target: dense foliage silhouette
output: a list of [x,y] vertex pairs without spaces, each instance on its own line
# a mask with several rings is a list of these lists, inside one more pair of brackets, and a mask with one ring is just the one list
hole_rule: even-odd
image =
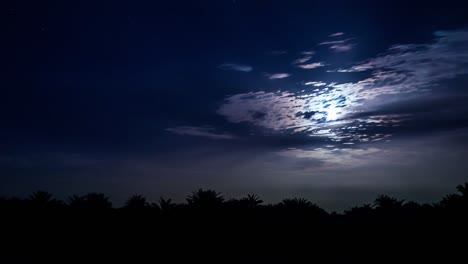
[[90,260],[119,261],[124,260],[136,262],[152,259],[156,262],[198,261],[222,263],[295,263],[305,260],[328,263],[359,262],[399,262],[403,260],[417,262],[437,260],[447,262],[465,260],[468,214],[468,183],[457,186],[457,193],[445,195],[440,202],[432,204],[421,204],[380,194],[373,203],[351,207],[342,213],[329,213],[305,198],[287,198],[276,204],[265,204],[259,196],[251,194],[239,199],[226,199],[217,191],[200,189],[187,196],[185,203],[175,203],[170,199],[162,198],[156,203],[150,203],[143,195],[132,195],[121,208],[114,208],[108,197],[101,193],[92,193],[70,196],[67,201],[62,201],[45,191],[34,192],[28,198],[8,197],[0,198],[2,238],[7,246],[2,247],[2,258],[18,262],[59,259],[59,255],[64,254],[82,262]]

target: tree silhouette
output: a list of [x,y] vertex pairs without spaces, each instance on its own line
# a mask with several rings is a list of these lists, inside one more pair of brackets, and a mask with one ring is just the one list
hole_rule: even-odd
[[376,207],[376,209],[381,210],[387,211],[392,210],[401,209],[404,202],[404,200],[399,200],[395,198],[385,195],[380,195],[375,199],[374,203]]
[[187,197],[186,200],[188,204],[189,207],[200,209],[216,209],[221,207],[224,201],[224,198],[220,193],[213,190],[208,189],[208,190],[199,189],[199,190],[192,193],[192,195]]
[[149,204],[147,203],[146,198],[141,195],[133,195],[127,200],[125,205],[124,207],[125,209],[140,210],[144,209],[149,208]]
[[47,209],[56,208],[61,205],[61,202],[55,199],[53,199],[53,195],[45,191],[40,191],[40,190],[35,192],[30,195],[28,200],[29,200],[31,206],[38,209]]
[[108,197],[101,193],[88,193],[87,195],[81,196],[74,195],[70,197],[68,203],[70,207],[79,208],[79,209],[98,210],[107,210],[112,208],[112,203],[110,202]]
[[307,199],[303,198],[286,198],[288,199],[284,199],[276,206],[281,209],[286,210],[293,212],[299,212],[304,213],[306,212],[317,215],[325,215],[327,214],[325,210],[321,208]]
[[463,207],[464,203],[463,198],[461,195],[455,194],[448,194],[450,195],[446,195],[441,201],[438,206],[442,208],[449,209],[458,209]]
[[36,202],[40,204],[45,204],[49,203],[52,199],[53,195],[45,191],[44,191],[38,190],[40,191],[33,192],[29,197],[30,200]]
[[372,214],[374,211],[374,209],[372,205],[370,204],[365,204],[361,206],[356,206],[351,208],[344,211],[344,214],[350,216],[367,216],[372,215]]
[[423,207],[422,205],[416,202],[412,201],[408,201],[403,204],[403,209],[408,212],[417,212],[424,208]]
[[290,199],[288,198],[282,200],[279,205],[281,207],[295,209],[305,209],[309,208],[313,206],[313,203],[308,200],[304,198],[294,198]]
[[246,207],[249,208],[254,208],[263,203],[263,201],[258,195],[252,194],[248,194],[247,197],[241,198],[239,201],[241,205]]
[[174,203],[173,204],[172,199],[166,199],[162,197],[161,196],[158,202],[158,205],[153,204],[153,207],[159,208],[160,210],[164,212],[168,212],[174,210],[177,206],[178,205]]
[[459,185],[458,184],[457,189],[462,195],[462,197],[468,198],[468,183],[464,183],[464,185]]
[[73,208],[78,209],[84,209],[86,205],[85,197],[83,196],[73,195],[68,198],[68,205]]
[[457,191],[462,194],[451,194],[447,195],[441,200],[437,206],[441,208],[448,209],[457,210],[464,209],[468,209],[468,183],[464,183],[463,185],[459,185],[456,187]]

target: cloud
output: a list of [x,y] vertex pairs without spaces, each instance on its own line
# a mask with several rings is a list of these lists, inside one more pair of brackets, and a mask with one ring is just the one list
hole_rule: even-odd
[[211,127],[202,127],[184,126],[181,126],[172,128],[167,128],[164,130],[180,135],[185,135],[203,137],[213,139],[226,139],[228,140],[232,139],[236,139],[236,136],[233,135],[228,133],[223,133],[219,134],[214,132],[215,129]]
[[[306,134],[310,137],[326,138],[331,141],[344,143],[357,142],[374,142],[388,139],[391,135],[387,129],[400,122],[406,116],[400,115],[387,115],[383,114],[377,115],[372,114],[348,119],[346,117],[354,112],[353,108],[359,105],[356,95],[340,88],[332,89],[326,87],[312,93],[274,92],[260,92],[241,94],[228,97],[223,105],[216,112],[226,118],[231,123],[249,123],[275,131],[282,131],[289,134]],[[376,125],[380,129],[375,129]]]
[[307,55],[309,56],[305,56],[301,58],[299,58],[293,61],[292,64],[302,64],[308,61],[313,57],[311,56]]
[[345,44],[347,45],[334,45],[329,48],[332,49],[336,51],[337,52],[343,52],[350,51],[353,47],[355,45],[349,44]]
[[329,35],[329,37],[336,37],[344,35],[344,33],[342,32],[339,32]]
[[218,68],[223,69],[238,71],[245,72],[250,72],[254,69],[253,68],[252,66],[244,65],[229,63],[226,63],[219,65]]
[[342,44],[347,42],[352,39],[346,39],[344,40],[328,41],[322,42],[317,45],[329,45]]
[[324,64],[320,62],[316,62],[316,63],[305,64],[297,65],[295,66],[302,69],[313,69],[325,66]]
[[349,38],[348,39],[332,41],[327,41],[319,43],[318,45],[327,45],[331,46],[328,48],[331,49],[337,52],[344,52],[349,51],[353,48],[354,44],[345,44],[349,41],[353,39]]
[[[441,120],[449,120],[442,125],[448,128],[459,128],[468,123],[467,117],[463,119],[464,113],[468,112],[466,107],[454,113],[441,109],[437,114],[428,113],[423,115],[408,108],[406,112],[398,111],[402,107],[393,105],[404,100],[410,106],[416,101],[427,103],[430,97],[445,96],[445,101],[453,101],[440,83],[468,73],[468,31],[452,31],[450,32],[436,32],[434,42],[427,44],[409,44],[392,46],[386,53],[357,64],[351,68],[338,70],[342,72],[357,72],[368,71],[370,75],[356,82],[339,83],[309,82],[305,84],[313,86],[312,90],[272,92],[264,91],[239,94],[227,97],[216,113],[233,123],[249,123],[259,127],[288,134],[305,134],[311,137],[319,137],[344,144],[386,141],[396,134],[407,131],[416,126],[429,131],[434,130],[430,121],[441,124]],[[298,68],[309,69],[324,66],[321,62],[304,65],[297,65]]]
[[371,158],[375,163],[376,155],[380,155],[387,151],[373,147],[358,149],[348,148],[316,148],[308,150],[295,148],[291,148],[277,152],[276,154],[283,157],[305,159],[315,161],[321,161],[321,167],[327,169],[332,168],[336,170],[337,166],[349,168],[364,166],[368,165]]
[[303,55],[313,55],[316,53],[313,51],[304,51],[300,53]]
[[466,63],[468,63],[468,31],[440,31],[435,33],[436,39],[434,43],[428,44],[417,44],[395,45],[390,48],[386,54],[384,54],[348,69],[342,70],[348,72],[356,72],[372,70],[384,70],[383,74],[388,73],[390,74],[402,72],[407,73],[412,73],[420,77],[428,78],[429,81],[436,79],[450,78],[456,75],[467,73]]
[[315,82],[307,82],[303,84],[306,85],[311,85],[316,87],[325,86],[328,84],[324,82],[317,82],[313,81]]
[[286,78],[290,76],[291,76],[291,74],[285,73],[276,73],[274,74],[266,74],[266,75],[270,80],[277,79],[281,79]]
[[[253,123],[260,126],[274,130],[286,130],[291,129],[293,133],[311,129],[315,129],[320,130],[321,124],[326,121],[331,108],[335,109],[339,106],[343,106],[347,103],[338,100],[341,95],[339,92],[331,93],[324,91],[311,94],[298,94],[290,92],[260,92],[241,94],[236,95],[226,98],[225,103],[217,110],[218,114],[225,116],[229,121],[234,123],[247,122]],[[323,131],[314,131],[317,133],[323,133]],[[337,100],[335,103],[331,101]]]

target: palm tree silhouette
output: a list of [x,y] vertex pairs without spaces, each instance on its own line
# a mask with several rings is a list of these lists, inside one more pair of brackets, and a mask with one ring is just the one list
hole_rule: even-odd
[[345,215],[354,216],[368,216],[372,214],[374,210],[373,206],[370,204],[365,204],[361,206],[356,206],[346,210],[344,212]]
[[462,193],[460,194],[451,194],[447,195],[439,202],[438,206],[442,208],[451,209],[461,209],[465,207],[468,208],[468,183],[464,183],[463,185],[459,185],[456,187],[458,192]]
[[70,197],[68,203],[71,207],[83,209],[100,210],[107,210],[112,208],[112,203],[110,202],[108,197],[101,193],[88,193],[87,195],[81,196],[74,195]]
[[280,207],[282,207],[294,209],[306,209],[312,207],[314,204],[308,200],[304,198],[291,198],[293,199],[286,198],[288,199],[283,199],[279,204]]
[[299,212],[304,212],[312,213],[316,215],[325,215],[327,214],[325,210],[321,208],[316,204],[313,203],[307,199],[303,198],[291,198],[293,199],[286,198],[288,199],[284,199],[278,204],[278,208]]
[[220,193],[213,190],[208,189],[208,190],[199,189],[199,190],[192,193],[192,195],[187,197],[186,200],[189,206],[189,207],[203,209],[213,209],[220,208],[224,202],[224,198]]
[[158,202],[158,205],[153,204],[153,207],[159,208],[160,210],[164,212],[168,212],[176,208],[177,206],[178,205],[174,203],[173,204],[172,199],[166,199],[162,197],[161,196]]
[[258,195],[254,194],[248,194],[247,197],[245,197],[239,200],[240,204],[248,208],[254,208],[263,203],[263,201]]
[[39,190],[39,191],[34,192],[30,195],[28,201],[29,199],[30,204],[35,208],[41,209],[52,208],[61,205],[61,204],[58,200],[54,199],[52,194],[45,191],[43,191]]
[[141,195],[133,195],[127,200],[125,205],[124,208],[129,209],[144,209],[149,207],[148,202],[147,204],[146,198]]
[[403,204],[403,208],[404,208],[406,212],[415,213],[419,212],[423,207],[422,205],[414,201],[408,201]]
[[444,197],[439,204],[440,207],[448,209],[454,209],[461,208],[463,205],[463,198],[461,195],[455,194],[449,194]]
[[73,195],[68,198],[68,205],[73,208],[80,209],[84,209],[86,205],[85,197],[83,196]]
[[399,200],[395,198],[385,195],[380,195],[375,199],[374,203],[376,207],[376,209],[383,210],[393,210],[402,208],[402,206],[404,202],[404,200]]
[[461,196],[468,198],[468,183],[464,183],[463,185],[459,185],[457,186],[457,190],[463,195]]

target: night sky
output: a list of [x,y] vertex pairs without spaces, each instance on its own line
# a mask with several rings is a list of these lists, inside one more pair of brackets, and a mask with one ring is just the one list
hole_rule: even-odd
[[24,196],[39,189],[54,193],[60,198],[93,191],[107,193],[116,205],[121,205],[129,195],[139,193],[154,201],[163,196],[179,201],[198,188],[213,188],[229,197],[238,197],[255,192],[268,203],[290,197],[305,197],[330,210],[341,210],[352,205],[371,202],[377,194],[383,193],[421,202],[434,202],[468,179],[468,3],[464,1],[299,1],[289,0],[134,1],[28,1],[14,0],[1,3],[0,82],[0,195]]

